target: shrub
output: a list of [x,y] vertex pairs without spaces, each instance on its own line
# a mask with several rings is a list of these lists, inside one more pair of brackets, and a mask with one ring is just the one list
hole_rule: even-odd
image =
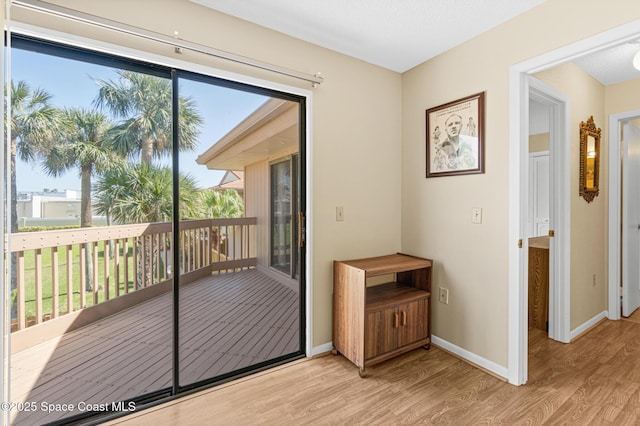
[[36,232],[43,231],[58,230],[71,229],[75,229],[81,227],[78,225],[65,225],[61,226],[32,226],[20,227],[18,231],[19,232]]

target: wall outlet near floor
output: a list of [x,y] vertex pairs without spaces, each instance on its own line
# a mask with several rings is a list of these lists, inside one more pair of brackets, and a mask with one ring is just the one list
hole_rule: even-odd
[[336,221],[344,221],[344,207],[342,206],[337,206],[336,209]]
[[445,288],[439,288],[439,302],[446,304],[448,304],[449,298],[449,290]]

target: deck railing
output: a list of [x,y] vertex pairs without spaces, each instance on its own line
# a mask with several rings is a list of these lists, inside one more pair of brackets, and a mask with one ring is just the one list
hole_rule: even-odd
[[[171,280],[173,271],[172,227],[170,222],[166,222],[22,233],[12,234],[10,248],[16,259],[15,275],[16,280],[12,294],[12,331],[22,330],[30,326],[105,302],[126,294]],[[213,273],[242,269],[255,266],[255,234],[256,218],[181,220],[180,226],[178,263],[182,283]]]

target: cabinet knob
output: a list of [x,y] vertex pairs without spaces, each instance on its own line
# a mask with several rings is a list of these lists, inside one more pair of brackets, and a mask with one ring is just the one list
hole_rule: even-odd
[[405,326],[407,322],[407,315],[405,311],[401,311],[401,326]]
[[397,312],[393,314],[393,328],[398,328],[399,324],[399,316]]

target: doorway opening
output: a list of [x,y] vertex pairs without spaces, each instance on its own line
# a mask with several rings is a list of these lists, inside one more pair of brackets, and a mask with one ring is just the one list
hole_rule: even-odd
[[[516,142],[511,146],[510,159],[510,207],[510,238],[514,241],[509,250],[509,361],[508,376],[509,382],[518,385],[527,383],[527,335],[528,325],[527,312],[526,275],[528,263],[526,241],[526,213],[529,201],[521,194],[527,194],[528,174],[528,159],[525,154],[528,142],[528,109],[530,76],[540,71],[546,70],[584,55],[612,47],[637,38],[640,31],[640,21],[634,21],[563,47],[512,66],[510,70],[510,102],[511,106],[510,127],[511,140]],[[550,300],[550,315],[555,304],[565,304],[569,302],[569,276],[570,258],[564,263],[558,264],[552,274],[566,277],[566,287],[564,292],[559,292],[560,300]],[[609,232],[609,286],[614,281],[619,286],[620,279],[611,280],[612,269],[619,269],[619,248],[615,243],[617,232]],[[571,337],[569,310],[566,309],[557,324],[565,324],[558,329],[568,341]],[[568,226],[559,224],[555,234],[555,242],[568,241],[568,238],[558,238],[558,232],[569,232]],[[569,186],[559,188],[558,200],[569,200]],[[611,293],[619,294],[619,287],[614,290],[610,286],[609,299],[609,307],[613,303],[618,307],[619,299],[612,301]],[[569,168],[563,169],[552,165],[552,169],[560,170],[564,173],[570,173]],[[611,255],[616,249],[618,253],[615,261],[611,261]],[[609,221],[616,220],[610,209]],[[617,151],[610,158],[619,156]],[[616,197],[612,190],[609,197]],[[564,273],[559,273],[561,268],[565,268]],[[610,225],[609,229],[620,229]],[[556,157],[553,162],[561,160]],[[560,335],[558,340],[564,339]],[[568,220],[568,214],[564,217]]]
[[550,110],[549,106],[530,97],[529,106],[529,200],[527,233],[528,245],[528,321],[530,340],[532,332],[548,336],[549,322],[549,261],[550,197],[551,192],[550,179],[550,128]]
[[619,319],[631,316],[640,305],[640,263],[637,259],[640,255],[640,194],[637,182],[640,177],[640,110],[635,110],[609,116],[609,264],[609,274],[608,305],[609,319]]

